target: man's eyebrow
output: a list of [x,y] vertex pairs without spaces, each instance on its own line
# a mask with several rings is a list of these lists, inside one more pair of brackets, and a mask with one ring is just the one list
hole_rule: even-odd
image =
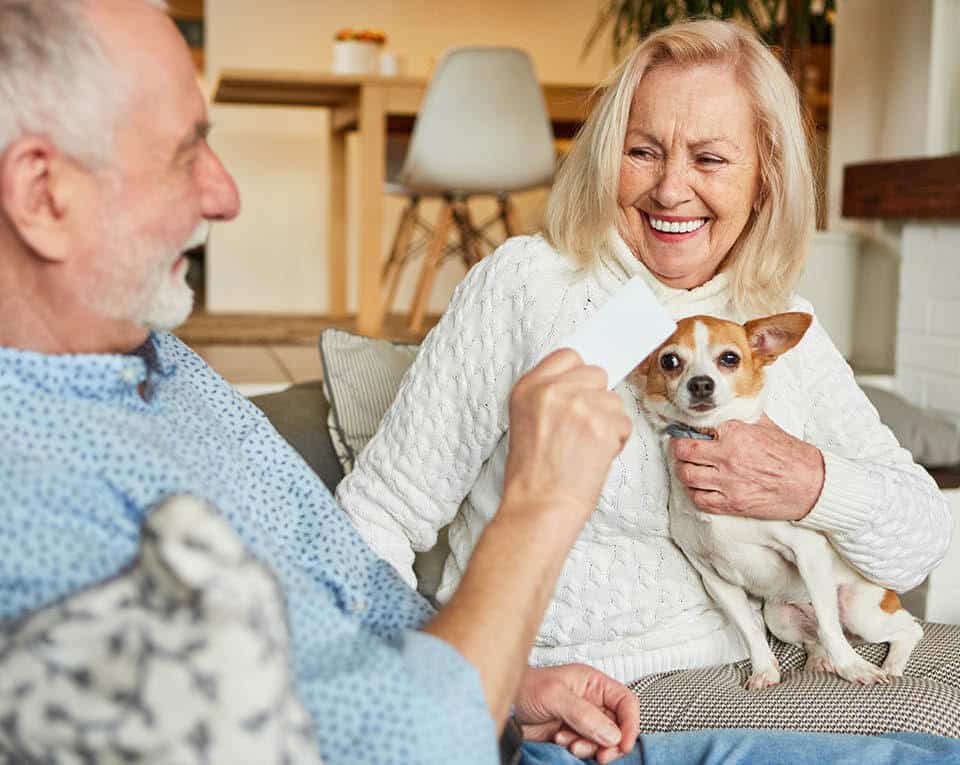
[[207,119],[196,123],[193,127],[192,131],[180,141],[175,152],[175,159],[188,151],[197,144],[207,139],[212,128],[212,124]]

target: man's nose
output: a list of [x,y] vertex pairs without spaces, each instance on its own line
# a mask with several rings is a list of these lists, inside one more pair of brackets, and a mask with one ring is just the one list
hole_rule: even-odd
[[692,377],[688,382],[687,387],[690,394],[696,399],[703,399],[708,398],[713,395],[715,384],[711,377],[704,375]]
[[687,163],[681,160],[668,158],[661,165],[660,177],[653,193],[654,200],[664,209],[672,209],[691,199],[692,193],[687,177]]
[[228,221],[233,219],[239,214],[241,205],[239,192],[236,183],[219,158],[207,145],[203,161],[201,182],[202,186],[202,193],[201,202],[203,215],[207,220]]

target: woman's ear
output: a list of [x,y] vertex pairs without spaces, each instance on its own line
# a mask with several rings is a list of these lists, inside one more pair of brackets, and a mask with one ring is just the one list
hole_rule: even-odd
[[13,231],[36,256],[49,261],[62,261],[70,256],[72,239],[69,216],[73,199],[78,192],[82,174],[86,172],[56,149],[50,141],[42,137],[28,136],[13,143],[0,158],[0,210]]

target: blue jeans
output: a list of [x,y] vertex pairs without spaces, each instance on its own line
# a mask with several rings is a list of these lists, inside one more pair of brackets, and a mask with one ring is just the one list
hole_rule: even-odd
[[[960,740],[916,733],[891,733],[878,736],[843,735],[744,729],[727,729],[641,735],[633,751],[616,761],[617,765],[824,765],[960,765]],[[583,761],[556,744],[524,743],[520,765],[594,765],[595,760]]]

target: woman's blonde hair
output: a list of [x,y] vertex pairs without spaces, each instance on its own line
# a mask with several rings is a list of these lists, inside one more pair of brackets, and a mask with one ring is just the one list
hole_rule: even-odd
[[732,67],[754,104],[760,177],[760,194],[745,228],[720,267],[731,279],[735,308],[748,316],[785,309],[805,261],[816,220],[814,180],[808,152],[807,133],[795,85],[774,55],[750,32],[736,24],[713,20],[699,20],[669,26],[647,37],[599,88],[599,99],[559,169],[546,209],[545,234],[553,246],[589,265],[606,241],[608,229],[622,220],[618,205],[619,176],[626,130],[634,94],[644,74],[661,65],[672,64],[684,67],[713,62]]

